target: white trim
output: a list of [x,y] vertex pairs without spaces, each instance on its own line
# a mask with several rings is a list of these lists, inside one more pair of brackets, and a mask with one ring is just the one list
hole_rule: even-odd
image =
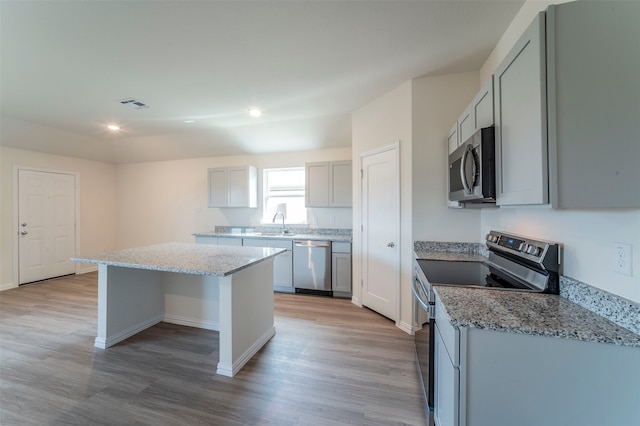
[[185,317],[176,315],[164,315],[163,321],[169,323],[186,326],[216,331],[220,331],[220,326],[218,322],[204,321],[198,319]]
[[[13,224],[12,228],[13,238],[13,254],[12,277],[13,282],[16,283],[14,288],[19,286],[20,281],[19,272],[19,200],[19,192],[18,175],[20,170],[62,174],[74,176],[75,230],[75,240],[73,257],[78,257],[80,250],[80,173],[67,171],[43,168],[28,166],[14,165],[13,168],[12,196],[13,200]],[[81,273],[77,262],[75,265],[75,274]]]
[[[397,267],[396,274],[396,295],[395,322],[397,327],[402,328],[400,322],[401,282],[401,273],[402,269],[401,258],[402,247],[401,222],[401,193],[400,154],[401,142],[399,139],[397,142],[360,153],[359,167],[362,171],[364,158],[374,155],[389,151],[394,151],[396,167],[396,174],[395,179],[397,183],[397,197],[395,201],[396,216],[398,219],[396,223],[396,233],[398,240],[396,244],[398,248],[396,262]],[[360,292],[360,303],[364,301],[363,292],[363,283],[362,278],[364,275],[362,270],[364,265],[363,257],[363,233],[359,232],[359,261],[361,285]],[[364,210],[362,205],[363,199],[362,195],[363,191],[363,178],[361,174],[360,180],[359,221],[358,226],[362,226]]]
[[19,286],[12,282],[9,283],[6,283],[2,285],[0,285],[0,291],[3,291],[11,289],[16,288]]
[[130,327],[122,331],[107,338],[96,337],[94,343],[94,347],[102,349],[105,349],[118,343],[150,327],[159,323],[163,321],[163,317],[164,316],[160,315],[145,321],[141,322]]
[[232,364],[219,362],[218,364],[216,373],[224,376],[231,377],[238,373],[243,366],[274,336],[276,331],[275,327],[272,327],[259,338]]

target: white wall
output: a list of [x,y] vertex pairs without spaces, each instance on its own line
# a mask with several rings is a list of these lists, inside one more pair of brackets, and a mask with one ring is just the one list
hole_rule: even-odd
[[[193,232],[213,231],[215,226],[259,226],[262,213],[262,169],[270,168],[304,166],[305,162],[339,160],[348,160],[352,157],[350,148],[269,154],[215,157],[172,161],[117,165],[117,194],[118,200],[117,227],[117,240],[120,248],[125,248],[170,241],[183,242],[194,242]],[[258,167],[259,189],[258,208],[233,208],[223,209],[207,207],[207,169],[213,167],[233,166],[238,165],[252,165]],[[307,211],[315,218],[316,228],[352,228],[352,208],[315,208]],[[331,223],[331,217],[335,217],[335,223]]]
[[448,132],[464,109],[480,89],[479,72],[470,72],[457,74],[413,79],[413,138],[412,153],[413,239],[419,241],[471,241],[476,240],[480,223],[480,215],[477,210],[446,208],[447,194],[446,181],[447,167],[447,138]]
[[[522,208],[502,208],[498,210],[487,210],[481,212],[481,227],[478,238],[480,242],[486,232],[491,229],[500,229],[556,241],[564,244],[564,274],[571,277],[636,302],[640,303],[640,209],[562,210],[554,210],[546,208],[524,207]],[[545,9],[551,2],[543,1],[527,1],[501,39],[481,70],[481,76],[483,80],[491,74],[538,12]],[[632,278],[612,272],[614,252],[612,246],[613,242],[625,242],[633,245]]]
[[359,204],[360,196],[360,154],[378,148],[400,142],[400,175],[401,223],[400,228],[401,278],[399,299],[400,303],[400,317],[396,320],[404,327],[410,327],[413,321],[413,301],[411,293],[411,266],[413,247],[411,225],[411,216],[412,196],[411,192],[412,146],[411,112],[412,82],[408,81],[377,99],[355,111],[352,116],[352,147],[354,166],[354,196],[352,268],[353,272],[353,301],[358,304],[362,303],[361,275],[359,258],[361,254],[360,211]]
[[[4,147],[0,147],[0,198],[1,202],[0,215],[0,288],[17,287],[18,277],[14,275],[13,266],[17,259],[14,255],[14,197],[13,193],[14,183],[14,166],[22,166],[32,168],[79,173],[80,190],[80,221],[78,229],[80,236],[80,246],[76,254],[83,255],[114,249],[116,245],[116,169],[114,165],[100,162],[47,154]],[[94,269],[93,265],[78,265],[78,272]]]

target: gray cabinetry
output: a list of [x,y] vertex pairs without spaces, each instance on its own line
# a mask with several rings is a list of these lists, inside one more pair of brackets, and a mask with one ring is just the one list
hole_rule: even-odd
[[546,86],[545,31],[545,15],[541,12],[524,33],[495,72],[495,96],[496,102],[495,125],[497,166],[496,197],[498,205],[543,204],[548,202],[547,180]]
[[218,245],[218,238],[214,236],[195,236],[195,243],[203,244]]
[[351,244],[347,242],[332,242],[332,287],[333,295],[337,297],[351,297],[352,292],[351,283]]
[[352,190],[351,186],[352,178],[352,161],[332,161],[330,162],[320,162],[306,163],[305,168],[305,207],[352,207]]
[[237,246],[242,246],[243,240],[242,238],[236,237],[218,237],[218,245]]
[[293,259],[292,250],[293,244],[292,240],[278,239],[252,238],[243,238],[243,246],[261,247],[284,248],[288,250],[276,256],[274,260],[274,275],[273,279],[275,291],[292,293],[294,291],[292,275],[293,273]]
[[637,78],[640,73],[640,52],[637,42],[640,38],[640,2],[617,2],[597,1],[578,1],[551,6],[537,17],[495,71],[497,170],[497,205],[551,204],[558,208],[627,208],[640,207],[640,192],[637,187],[640,177],[637,161],[640,156],[640,126],[638,102],[640,89]]
[[439,297],[436,297],[435,329],[435,385],[434,418],[437,426],[466,426],[489,425],[495,426],[534,425],[559,426],[570,425],[596,426],[606,424],[626,425],[640,424],[640,413],[635,400],[640,372],[640,348],[521,333],[452,325]]
[[250,166],[239,166],[235,167],[212,168],[208,169],[208,207],[246,207],[253,208],[257,207],[257,171],[256,167]]
[[[478,129],[494,125],[494,112],[493,75],[485,83],[457,121],[452,127],[448,134],[447,141],[447,155],[451,153],[462,143],[469,139]],[[459,202],[448,200],[449,170],[446,174],[447,189],[445,193],[447,194],[447,207],[463,207]]]

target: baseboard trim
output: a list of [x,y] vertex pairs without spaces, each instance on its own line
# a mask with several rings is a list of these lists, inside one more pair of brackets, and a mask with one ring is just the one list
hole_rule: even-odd
[[401,321],[397,323],[396,326],[407,333],[413,335],[417,329],[417,328],[408,323],[404,322],[405,321]]
[[163,319],[164,322],[180,325],[198,328],[216,331],[220,330],[219,322],[204,321],[192,318],[183,317],[174,315],[165,315]]
[[0,286],[0,291],[3,291],[19,287],[13,283],[6,283],[1,285]]
[[137,324],[107,338],[96,337],[94,343],[94,347],[101,349],[105,349],[118,343],[140,332],[141,331],[161,322],[162,322],[164,316],[160,315],[155,317]]
[[227,363],[224,364],[220,362],[218,364],[216,373],[228,377],[233,377],[276,333],[275,326],[269,329],[249,348],[231,365]]

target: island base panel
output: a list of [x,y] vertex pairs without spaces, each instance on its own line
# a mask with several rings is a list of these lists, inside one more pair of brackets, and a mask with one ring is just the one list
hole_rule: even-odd
[[97,335],[94,346],[98,348],[104,349],[122,341],[149,327],[161,322],[164,316],[164,290],[161,284],[162,278],[162,272],[106,265],[102,264],[99,267],[98,290],[98,320]]
[[260,349],[275,334],[273,298],[273,259],[269,259],[258,264],[229,276],[220,278],[220,355],[217,373],[226,376],[233,377]]

